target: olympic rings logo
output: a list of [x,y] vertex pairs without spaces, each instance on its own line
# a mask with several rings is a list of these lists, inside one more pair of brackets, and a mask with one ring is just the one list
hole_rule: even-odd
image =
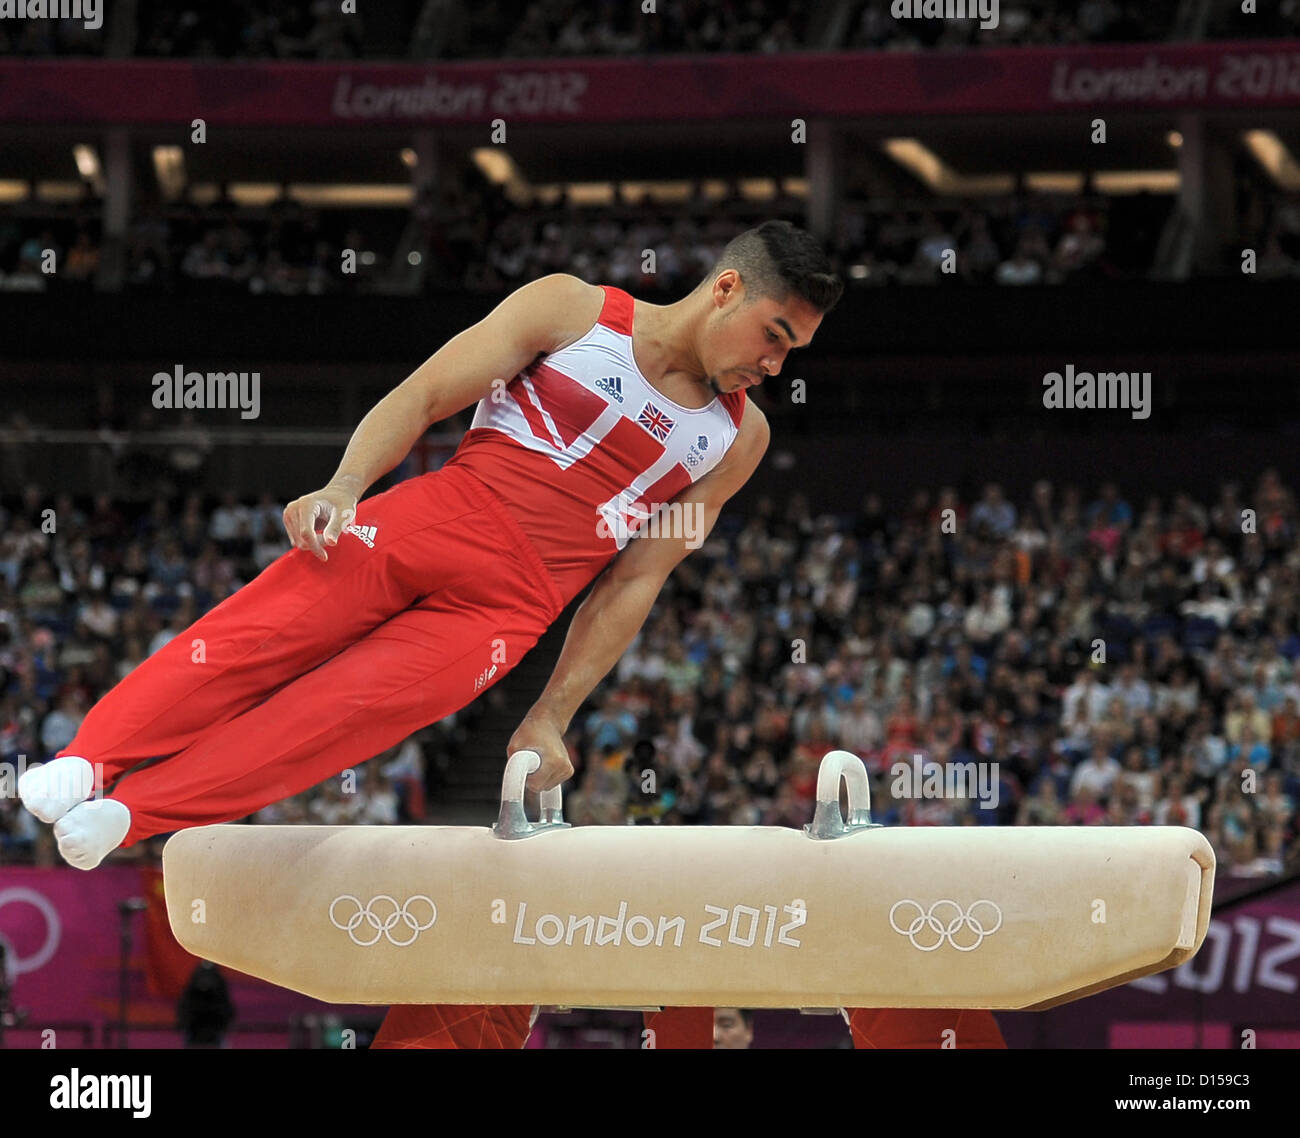
[[[421,932],[431,928],[437,919],[437,909],[432,900],[425,895],[414,895],[401,905],[388,895],[379,895],[364,905],[353,895],[341,895],[332,902],[329,911],[330,922],[348,934],[353,943],[363,947],[375,944],[382,937],[386,937],[391,945],[402,947],[412,944]],[[346,901],[357,910],[341,924],[336,915],[336,908]],[[421,923],[409,908],[416,902],[423,902],[429,909],[427,920]],[[366,931],[359,937],[356,930],[364,924],[374,932],[373,937]],[[400,924],[402,928],[396,937],[392,930]],[[404,930],[410,930],[409,938],[404,937]]]
[[43,945],[29,956],[20,957],[7,937],[0,931],[0,943],[5,946],[9,971],[13,977],[40,969],[54,956],[61,942],[62,926],[60,916],[54,904],[41,893],[27,887],[12,887],[0,891],[0,910],[9,904],[27,903],[39,911],[45,927]]
[[[933,951],[946,942],[958,951],[969,952],[979,947],[985,938],[1000,930],[1003,918],[1000,908],[992,901],[982,899],[973,903],[964,911],[956,901],[944,899],[933,902],[927,911],[917,902],[905,899],[895,903],[889,913],[890,926],[899,934],[907,936],[914,947],[921,951]],[[917,913],[901,927],[896,917],[898,910],[904,906],[911,906]],[[973,943],[961,943],[957,936],[966,930],[971,935],[960,937],[963,942],[975,937]],[[976,913],[982,906],[991,928]]]

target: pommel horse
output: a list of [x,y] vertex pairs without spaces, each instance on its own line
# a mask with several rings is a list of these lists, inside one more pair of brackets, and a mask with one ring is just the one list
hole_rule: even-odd
[[[844,1008],[1046,1009],[1181,964],[1200,949],[1209,921],[1216,858],[1205,836],[1186,827],[882,827],[871,822],[867,771],[859,758],[843,750],[827,754],[820,767],[814,820],[802,830],[760,826],[571,827],[563,821],[559,787],[542,794],[538,821],[526,817],[524,780],[541,762],[535,751],[509,757],[495,826],[206,826],[175,833],[163,850],[165,894],[172,931],[189,952],[327,1002],[358,1004],[532,1004],[561,1008],[655,1009],[667,1006],[734,1006],[814,1011]],[[840,812],[840,782],[847,783],[848,818]]]

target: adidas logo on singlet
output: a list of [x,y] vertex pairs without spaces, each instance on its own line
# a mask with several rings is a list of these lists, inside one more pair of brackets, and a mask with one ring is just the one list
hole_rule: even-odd
[[344,532],[350,533],[357,537],[370,548],[374,549],[374,541],[377,531],[377,526],[373,525],[366,526],[353,524],[346,527]]
[[597,379],[595,385],[598,389],[609,395],[620,403],[623,403],[624,399],[622,388],[622,380],[620,376]]

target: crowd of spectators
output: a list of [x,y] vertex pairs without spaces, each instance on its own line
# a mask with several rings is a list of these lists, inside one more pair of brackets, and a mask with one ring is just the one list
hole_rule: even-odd
[[[1268,470],[1248,497],[1230,483],[1208,509],[1185,494],[1132,506],[1109,484],[1090,502],[1075,488],[1041,483],[1017,506],[995,484],[967,503],[951,488],[919,490],[903,512],[887,514],[875,494],[850,518],[815,517],[798,494],[782,508],[766,500],[727,538],[714,538],[680,567],[598,704],[569,734],[578,783],[565,808],[571,821],[800,825],[810,818],[820,758],[838,746],[860,755],[871,770],[875,819],[887,824],[1190,825],[1207,833],[1225,874],[1256,877],[1298,867],[1295,801],[1300,792],[1300,549],[1294,493]],[[901,771],[926,772],[960,764],[996,764],[999,794],[994,810],[972,797],[925,799],[907,796]]]
[[[495,24],[484,21],[479,30],[479,46],[468,36],[446,38],[441,46],[448,57],[477,55],[493,45],[506,57],[532,58],[550,56],[619,55],[674,53],[771,53],[809,49],[809,5],[803,0],[688,0],[663,6],[652,13],[642,13],[639,5],[622,4],[612,0],[529,0],[524,3],[488,3],[496,12]],[[442,3],[444,11],[454,5]]]
[[[129,229],[126,245],[126,284],[132,288],[163,288],[171,290],[217,289],[263,295],[290,295],[364,291],[387,270],[407,216],[398,211],[321,211],[307,208],[284,196],[263,209],[241,209],[227,199],[202,207],[191,205],[140,212]],[[354,254],[344,266],[343,250]],[[377,230],[372,238],[360,226]]]
[[[644,629],[565,736],[577,773],[565,809],[574,824],[803,824],[810,819],[819,760],[838,746],[862,756],[872,775],[875,818],[892,825],[1183,824],[1206,832],[1227,875],[1274,875],[1295,864],[1300,773],[1300,524],[1293,491],[1267,470],[1248,494],[1228,483],[1209,507],[1183,494],[1132,505],[1110,484],[1089,501],[1076,487],[1040,482],[1018,502],[992,484],[971,502],[949,487],[917,490],[905,507],[888,511],[873,493],[852,516],[816,516],[799,493],[730,518],[671,578]],[[278,501],[240,502],[229,492],[210,506],[198,492],[132,510],[103,492],[84,502],[28,485],[0,518],[0,761],[46,759],[68,744],[89,707],[132,669],[288,549]],[[423,819],[428,734],[421,733],[356,771],[356,786],[335,780],[259,812],[254,821],[382,824]],[[909,797],[898,781],[899,763],[918,773],[956,763],[996,773],[997,799]],[[48,834],[10,799],[0,799],[0,841],[7,856],[53,856]]]
[[17,292],[43,292],[53,280],[74,286],[90,286],[99,268],[101,250],[99,221],[93,209],[83,206],[71,211],[61,211],[51,216],[19,217],[0,209],[0,291]]
[[[648,199],[627,200],[620,196],[610,206],[574,207],[564,195],[552,202],[533,201],[486,212],[478,243],[464,246],[468,255],[451,269],[461,286],[474,291],[493,292],[511,289],[551,272],[568,272],[592,282],[607,283],[636,292],[679,296],[700,281],[731,238],[771,217],[803,224],[803,200],[781,186],[776,196],[763,202],[744,199],[734,181],[723,200],[707,199],[699,182],[686,202],[669,205]],[[432,247],[436,264],[439,246]]]
[[[70,56],[102,56],[105,52],[107,40],[103,23],[99,28],[86,28],[86,19],[12,18],[0,19],[0,58],[7,56],[24,56],[41,57],[61,55]],[[102,12],[112,5],[103,5]]]
[[[139,210],[126,233],[124,282],[129,289],[220,290],[273,295],[370,291],[391,272],[404,232],[413,220],[426,290],[457,289],[486,294],[503,293],[553,271],[659,298],[676,298],[696,285],[731,238],[771,217],[806,225],[805,201],[779,179],[767,199],[745,198],[734,180],[722,199],[707,197],[700,182],[685,201],[671,202],[617,192],[610,205],[576,205],[563,190],[557,197],[512,201],[500,187],[468,178],[464,185],[450,179],[418,196],[411,210],[314,210],[285,197],[266,207],[242,208],[227,199],[201,206],[190,203]],[[849,196],[840,209],[829,249],[836,271],[852,286],[931,284],[940,281],[1017,285],[1146,277],[1170,198],[1154,198],[1140,226],[1131,222],[1138,207],[1096,194],[1074,197],[1017,193],[998,198],[886,200]],[[0,209],[0,290],[42,291],[56,281],[86,284],[94,278],[101,260],[98,222],[83,209],[75,218],[7,217]],[[1294,272],[1300,253],[1299,213],[1293,205],[1280,208],[1261,248],[1260,275],[1275,277]],[[54,251],[55,276],[41,268],[49,249]],[[346,248],[357,254],[346,273],[341,255]],[[1112,236],[1113,216],[1119,210],[1125,219]]]
[[[232,0],[219,6],[161,0],[139,0],[133,30],[120,38],[140,57],[313,60],[386,59],[492,59],[729,52],[770,53],[804,50],[914,50],[1033,45],[1148,42],[1174,39],[1293,37],[1300,33],[1300,0],[1280,0],[1244,13],[1237,3],[1218,3],[1180,20],[1179,4],[1152,4],[1137,0],[1000,0],[995,27],[982,27],[977,19],[896,19],[892,13],[893,0],[851,0],[819,8],[803,0],[676,0],[645,13],[639,4],[607,0],[391,0],[384,11],[345,12],[338,0]],[[114,6],[105,5],[103,26],[87,30],[83,20],[28,19],[0,22],[0,55],[101,55],[109,38]]]
[[[854,286],[931,284],[942,280],[1010,285],[1053,284],[1076,280],[1143,277],[1150,269],[1167,199],[1127,203],[1117,248],[1107,246],[1111,203],[1100,194],[1080,197],[1019,194],[973,202],[847,200],[840,211],[829,249],[836,272]],[[745,200],[733,184],[725,200],[707,201],[698,186],[686,204],[620,202],[608,207],[573,208],[566,200],[476,211],[473,224],[459,222],[462,244],[431,239],[431,262],[442,269],[429,283],[455,283],[471,291],[499,292],[559,270],[642,294],[681,295],[706,274],[729,239],[770,216],[804,224],[802,200],[779,183],[777,195],[765,201]]]
[[363,54],[364,18],[358,14],[345,14],[339,0],[308,0],[302,3],[265,0],[229,0],[219,5],[175,3],[170,0],[140,0],[135,54],[162,57],[302,59],[323,61],[355,59]]
[[[314,294],[371,290],[391,270],[402,239],[412,221],[425,287],[499,294],[553,271],[647,295],[674,298],[693,287],[733,236],[772,217],[806,225],[806,201],[780,178],[766,199],[746,198],[732,179],[723,198],[708,197],[699,181],[684,201],[656,200],[651,190],[626,195],[618,182],[609,205],[577,205],[563,188],[557,196],[508,197],[503,188],[468,173],[420,193],[409,211],[397,209],[318,210],[284,196],[265,207],[244,208],[223,196],[215,202],[140,209],[127,230],[124,277],[128,288],[236,290],[259,294]],[[845,193],[828,246],[836,271],[853,287],[951,282],[1014,285],[1146,278],[1152,270],[1158,241],[1175,199],[1168,195],[1046,194],[1024,190],[968,199],[874,197],[856,188]],[[101,265],[101,202],[89,195],[81,203],[43,213],[0,206],[0,291],[42,291],[53,284],[90,285]],[[1242,247],[1256,251],[1255,278],[1264,280],[1300,278],[1300,194],[1253,182],[1237,203],[1239,240],[1226,251],[1223,272],[1240,274]],[[357,253],[350,273],[343,270],[342,250]]]
[[[411,213],[396,209],[320,210],[306,207],[285,194],[265,206],[239,207],[220,186],[218,199],[201,205],[191,201],[141,207],[128,226],[124,243],[124,286],[133,289],[236,291],[259,295],[289,295],[368,291],[388,270]],[[0,291],[43,292],[52,287],[91,285],[103,260],[102,201],[88,194],[73,207],[53,206],[47,211],[0,206]],[[344,263],[344,249],[356,255]]]
[[1122,271],[1108,255],[1106,230],[1108,203],[1102,196],[1082,198],[1068,205],[1046,198],[1020,196],[947,209],[874,207],[866,203],[850,203],[839,214],[835,243],[840,270],[850,280],[869,285],[936,283],[944,279],[1005,285],[1054,284],[1069,280],[1119,276]]
[[1244,3],[1225,2],[1212,4],[1207,14],[1206,33],[1208,37],[1222,39],[1297,38],[1300,34],[1300,0],[1277,0],[1276,4],[1253,4],[1250,11]]
[[977,19],[894,19],[891,0],[857,0],[851,30],[843,46],[852,50],[912,50],[1035,45],[1046,46],[1086,43],[1123,43],[1170,39],[1174,36],[1174,5],[1153,5],[1135,0],[1002,0],[997,6],[997,26],[984,28]]
[[[690,289],[706,273],[731,237],[771,217],[804,223],[804,201],[781,181],[767,200],[746,199],[734,180],[721,200],[707,197],[700,182],[686,201],[671,203],[617,193],[609,206],[577,206],[566,196],[513,203],[497,185],[448,182],[419,196],[412,210],[426,263],[425,286],[496,294],[556,271],[650,295],[674,297]],[[1075,199],[1017,195],[1005,198],[945,205],[931,201],[845,201],[830,248],[837,271],[853,286],[932,283],[944,278],[974,283],[1032,284],[1121,275],[1132,270],[1107,253],[1108,200],[1096,194]],[[283,197],[264,209],[243,209],[228,201],[141,210],[126,233],[125,280],[128,288],[186,290],[215,288],[270,295],[368,290],[389,269],[409,216],[401,211],[318,211]],[[88,284],[99,267],[97,226],[90,222],[0,219],[0,289],[42,290],[53,280]],[[354,272],[343,272],[343,249],[355,250]],[[48,249],[53,251],[56,277],[41,269]]]

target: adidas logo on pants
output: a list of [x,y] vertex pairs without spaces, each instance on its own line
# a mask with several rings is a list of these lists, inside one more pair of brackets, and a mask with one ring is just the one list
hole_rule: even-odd
[[377,531],[377,526],[373,525],[358,525],[354,524],[346,527],[344,532],[351,533],[358,537],[370,548],[374,549],[374,541]]

